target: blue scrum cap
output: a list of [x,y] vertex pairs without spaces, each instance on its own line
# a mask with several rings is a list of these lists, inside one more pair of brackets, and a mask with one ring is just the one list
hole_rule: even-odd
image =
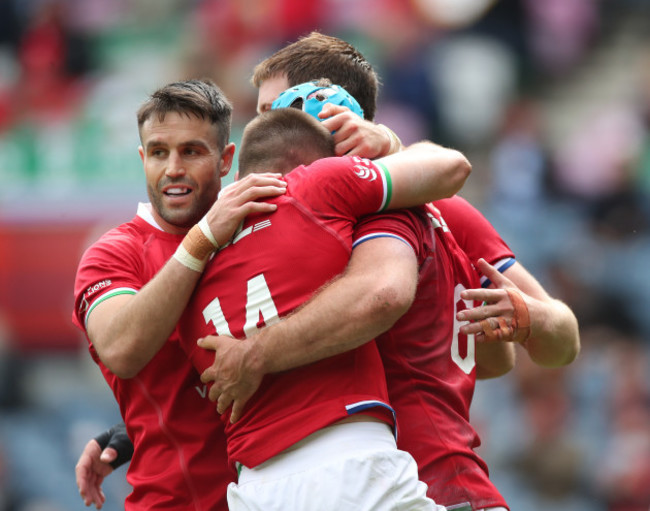
[[271,108],[274,109],[290,107],[298,108],[308,113],[317,119],[321,120],[318,115],[325,104],[330,103],[347,107],[354,113],[363,118],[363,110],[355,99],[342,87],[338,85],[319,85],[317,80],[300,84],[290,88],[281,93],[279,97],[273,102]]

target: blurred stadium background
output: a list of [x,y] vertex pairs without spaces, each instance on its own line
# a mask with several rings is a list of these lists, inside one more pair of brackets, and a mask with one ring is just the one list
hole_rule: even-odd
[[[578,360],[565,370],[548,370],[532,366],[522,351],[516,370],[503,379],[479,383],[471,416],[484,441],[481,449],[496,483],[515,510],[632,511],[650,509],[650,89],[650,2],[646,0],[227,0],[0,0],[0,511],[58,511],[83,509],[74,481],[74,464],[87,439],[119,420],[118,408],[70,320],[74,272],[83,248],[105,230],[134,216],[136,201],[147,199],[139,157],[135,110],[147,94],[166,81],[209,75],[223,88],[235,105],[233,138],[237,143],[244,123],[254,115],[256,92],[248,82],[252,66],[281,46],[314,28],[343,38],[358,46],[379,72],[382,82],[377,121],[389,125],[408,143],[426,137],[463,150],[475,165],[473,174],[463,193],[490,218],[521,260],[551,292],[571,305],[580,319],[583,350]],[[119,510],[128,490],[122,469],[105,483],[108,511]]]

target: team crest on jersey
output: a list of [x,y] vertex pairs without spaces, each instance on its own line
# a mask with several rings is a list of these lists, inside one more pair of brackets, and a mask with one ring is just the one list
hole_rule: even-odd
[[354,157],[355,164],[354,169],[355,174],[362,179],[367,179],[373,181],[377,178],[377,174],[370,160],[363,158]]

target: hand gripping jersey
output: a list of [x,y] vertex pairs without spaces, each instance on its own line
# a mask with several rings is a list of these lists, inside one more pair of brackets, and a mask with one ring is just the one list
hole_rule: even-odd
[[469,411],[475,383],[474,337],[458,335],[459,324],[455,318],[456,312],[475,305],[460,299],[460,291],[479,286],[477,274],[466,255],[458,246],[437,209],[430,206],[417,220],[408,219],[402,214],[387,214],[369,218],[358,226],[356,244],[372,237],[397,234],[404,230],[404,222],[419,231],[420,249],[428,254],[420,266],[418,286],[414,303],[409,310],[391,329],[376,340],[385,368],[390,400],[395,410],[398,423],[398,447],[411,453],[418,464],[420,479],[429,485],[428,495],[440,504],[448,506],[470,503],[474,509],[507,505],[489,479],[487,466],[474,450],[481,443],[469,420]]
[[[299,167],[284,177],[288,184],[286,194],[270,200],[279,204],[275,213],[247,217],[231,243],[216,255],[206,268],[201,281],[179,324],[182,344],[196,368],[201,372],[214,361],[213,352],[200,349],[196,343],[197,338],[216,333],[240,338],[253,335],[262,326],[273,324],[305,302],[322,286],[344,270],[350,257],[354,224],[362,215],[379,211],[389,202],[390,183],[384,170],[367,160],[351,157],[321,159],[307,167]],[[382,365],[375,343],[369,342],[360,348],[298,369],[265,376],[256,394],[248,401],[242,419],[230,425],[228,412],[223,417],[226,426],[229,460],[253,468],[314,432],[357,412],[369,414],[393,425],[393,414],[388,402]]]
[[[227,484],[236,477],[227,464],[223,428],[206,396],[206,389],[195,370],[187,360],[174,333],[159,352],[137,376],[131,379],[119,379],[102,364],[91,343],[89,349],[115,396],[135,449],[127,474],[127,480],[134,488],[125,501],[125,510],[150,510],[225,511],[227,507],[225,495]],[[75,285],[75,309],[72,321],[85,332],[86,318],[96,304],[116,293],[135,293],[150,280],[172,255],[183,237],[165,233],[138,217],[108,232],[86,251],[79,265]]]

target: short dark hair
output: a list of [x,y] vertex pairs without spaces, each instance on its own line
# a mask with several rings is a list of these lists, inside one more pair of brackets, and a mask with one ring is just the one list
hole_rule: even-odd
[[335,143],[332,135],[321,123],[310,115],[296,108],[282,108],[263,112],[248,123],[244,130],[240,146],[238,161],[239,176],[260,172],[279,172],[285,174],[301,165],[307,165],[320,158],[335,156]]
[[144,123],[153,116],[157,115],[159,120],[164,120],[166,114],[172,112],[188,115],[193,115],[203,119],[207,119],[216,126],[218,133],[218,143],[221,150],[229,143],[232,113],[232,105],[218,86],[209,79],[192,79],[168,84],[158,89],[142,104],[137,113],[138,130],[141,130]]
[[341,86],[358,101],[364,112],[364,117],[368,120],[374,120],[379,84],[379,78],[371,65],[355,47],[341,39],[316,32],[310,34],[279,50],[256,66],[251,81],[254,86],[259,88],[262,82],[277,75],[286,73],[290,86],[326,77],[333,83]]

